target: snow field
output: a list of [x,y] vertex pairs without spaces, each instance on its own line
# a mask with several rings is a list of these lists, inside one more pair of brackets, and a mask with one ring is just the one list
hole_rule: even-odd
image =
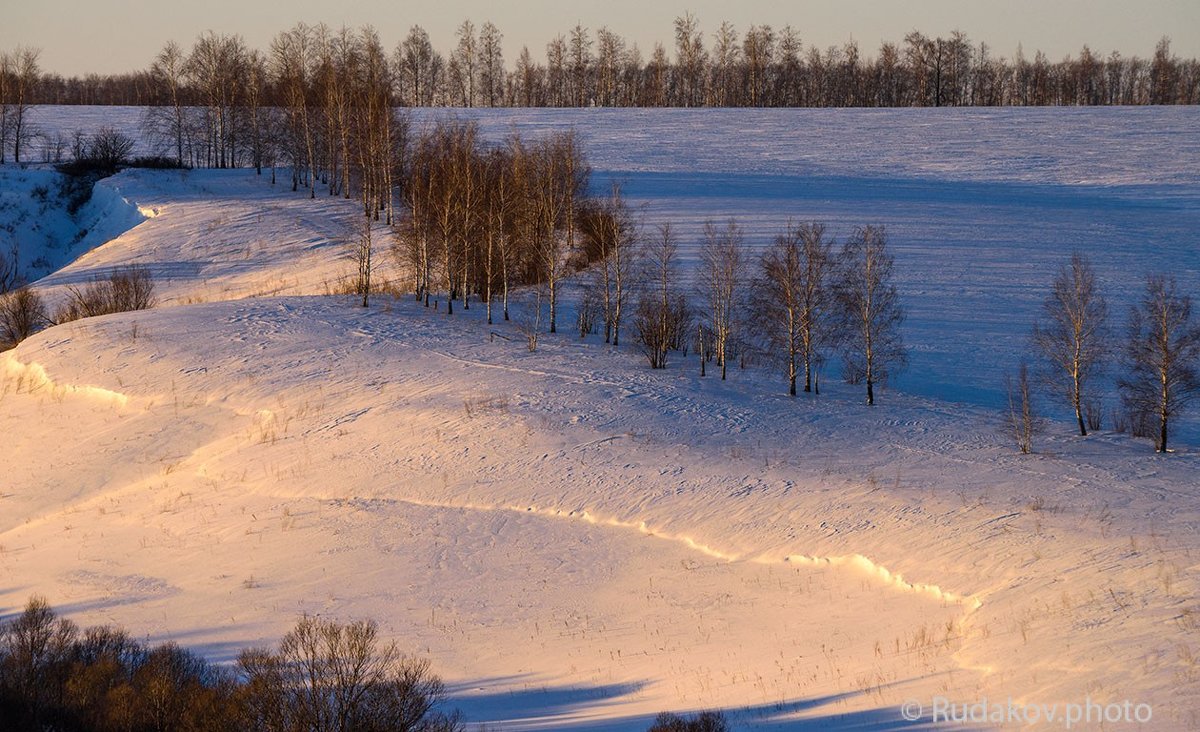
[[[590,338],[581,343],[566,329],[529,354],[512,324],[483,325],[480,306],[448,318],[403,299],[377,298],[368,312],[325,292],[354,266],[336,240],[353,205],[274,189],[247,171],[127,172],[107,182],[133,209],[158,213],[39,284],[50,294],[113,266],[139,261],[157,274],[163,307],[53,327],[0,358],[0,539],[0,613],[15,610],[35,591],[80,622],[114,622],[227,659],[243,645],[274,641],[302,611],[374,618],[407,649],[430,655],[470,718],[510,729],[644,729],[655,711],[728,707],[739,727],[896,727],[905,700],[1007,698],[1044,703],[1126,699],[1154,704],[1156,726],[1180,730],[1200,725],[1190,700],[1200,696],[1196,544],[1198,465],[1194,448],[1157,460],[1145,443],[1106,433],[1079,441],[1060,423],[1037,441],[1038,455],[1017,456],[998,426],[996,381],[1024,338],[1052,271],[1073,246],[1091,242],[1116,316],[1137,291],[1116,286],[1153,267],[1198,282],[1195,110],[914,111],[889,113],[599,113],[587,147],[598,181],[621,176],[649,222],[675,220],[691,244],[704,217],[736,214],[757,242],[792,217],[825,219],[843,236],[854,223],[886,223],[896,251],[913,365],[872,410],[828,373],[819,399],[788,399],[780,376],[761,369],[701,380],[691,360],[651,373],[631,347],[616,353]],[[480,112],[486,129],[560,127],[581,112]]]
[[405,301],[380,304],[365,316],[344,299],[266,298],[154,310],[87,321],[43,334],[5,358],[42,365],[54,382],[6,380],[3,412],[12,425],[35,423],[57,443],[95,434],[69,456],[45,450],[23,455],[6,507],[18,520],[3,533],[6,605],[15,608],[35,586],[82,619],[114,619],[222,656],[249,642],[277,637],[300,611],[376,617],[409,648],[430,654],[478,720],[506,720],[518,708],[550,728],[637,728],[654,710],[731,706],[747,724],[781,724],[796,713],[826,720],[893,720],[902,699],[1003,693],[1066,701],[1085,687],[1097,695],[1142,694],[1166,719],[1184,720],[1189,613],[1195,598],[1195,567],[1187,560],[1195,501],[1181,490],[1196,466],[1190,456],[1147,474],[1141,447],[1120,440],[1089,453],[1059,439],[1033,460],[1021,460],[987,427],[987,412],[962,415],[892,392],[886,415],[857,405],[850,390],[834,389],[816,405],[763,394],[774,379],[731,383],[636,368],[638,358],[565,337],[547,338],[533,355],[516,342],[488,338],[477,311],[452,320]]
[[[597,192],[605,192],[611,180],[622,183],[630,203],[642,212],[647,235],[661,222],[673,225],[687,267],[698,253],[704,221],[736,217],[751,245],[764,246],[791,221],[822,221],[839,241],[864,224],[884,224],[897,259],[896,276],[908,317],[903,329],[911,363],[895,384],[909,393],[961,403],[1002,407],[1004,378],[1027,352],[1028,335],[1055,272],[1076,249],[1090,257],[1108,302],[1112,329],[1118,340],[1149,273],[1170,273],[1185,291],[1200,293],[1200,113],[1189,107],[1087,109],[673,110],[410,110],[415,130],[447,113],[478,122],[486,139],[499,141],[515,130],[531,136],[572,128],[582,136]],[[111,125],[141,140],[141,108],[40,107],[33,121],[48,131],[94,130]],[[279,275],[259,282],[260,291],[282,293],[321,292],[321,281],[295,273],[269,255],[311,262],[294,245],[267,248],[253,266]],[[181,254],[213,281],[228,282],[229,268],[209,274],[209,259],[225,248]],[[1114,368],[1102,377],[1105,423],[1119,406],[1113,385]],[[1193,414],[1181,421],[1179,435],[1192,444],[1200,439],[1200,418]],[[225,231],[247,222],[230,213],[206,224]],[[234,287],[204,296],[222,300],[254,288]],[[248,191],[234,187],[227,203],[236,209]],[[1043,403],[1042,410],[1064,415],[1058,404]],[[296,221],[269,239],[288,238]],[[242,231],[227,237],[238,242],[252,235]],[[310,228],[328,236],[319,223]]]

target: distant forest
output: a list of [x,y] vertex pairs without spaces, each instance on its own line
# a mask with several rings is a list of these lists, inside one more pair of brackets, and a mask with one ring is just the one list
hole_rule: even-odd
[[[914,30],[899,43],[885,42],[871,56],[854,41],[824,49],[803,43],[796,29],[754,25],[741,32],[727,21],[708,34],[690,13],[675,20],[672,48],[659,43],[644,51],[607,28],[592,31],[579,25],[549,41],[540,57],[524,46],[510,65],[505,59],[502,32],[490,22],[478,27],[466,20],[455,31],[456,45],[447,56],[436,50],[422,27],[414,26],[403,41],[388,53],[373,29],[353,30],[301,25],[280,33],[265,51],[248,48],[240,37],[205,33],[187,50],[170,42],[147,69],[130,73],[66,78],[39,69],[36,52],[20,48],[0,56],[0,95],[7,104],[203,105],[213,74],[219,75],[231,96],[245,96],[252,84],[265,103],[282,104],[289,76],[301,75],[311,95],[325,95],[324,88],[353,73],[384,76],[398,106],[499,107],[884,107],[1200,104],[1200,61],[1175,57],[1165,36],[1150,57],[1098,55],[1085,45],[1078,54],[1053,62],[1040,50],[1030,58],[1019,49],[1011,59],[998,55],[985,43],[972,41],[962,31],[934,39]],[[376,48],[366,49],[362,39],[371,37]]]

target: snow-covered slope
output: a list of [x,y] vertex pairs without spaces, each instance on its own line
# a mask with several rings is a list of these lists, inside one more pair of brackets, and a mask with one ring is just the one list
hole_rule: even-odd
[[142,221],[143,217],[136,207],[122,197],[119,187],[105,180],[94,187],[91,197],[72,215],[68,209],[68,194],[63,193],[64,175],[47,169],[0,166],[0,256],[10,257],[13,246],[17,249],[20,274],[27,281],[36,280],[59,269],[80,255],[115,238]]
[[[894,235],[914,355],[912,372],[870,409],[857,391],[825,379],[820,399],[786,397],[779,375],[756,369],[701,380],[690,362],[652,373],[635,352],[559,334],[529,354],[512,324],[484,325],[478,308],[453,316],[381,297],[365,312],[344,298],[318,296],[350,265],[336,240],[347,203],[274,189],[249,172],[123,173],[110,183],[150,218],[43,283],[49,290],[125,261],[142,261],[159,274],[166,307],[53,327],[0,359],[0,613],[39,591],[80,622],[118,622],[228,660],[239,646],[275,639],[301,611],[375,617],[405,648],[431,656],[470,718],[514,729],[644,729],[655,711],[728,707],[736,724],[760,728],[897,727],[905,700],[1004,701],[1045,704],[1152,703],[1156,728],[1198,726],[1200,463],[1194,432],[1168,457],[1122,435],[1071,438],[1068,424],[1052,426],[1033,457],[1017,456],[999,429],[990,379],[1013,359],[1049,274],[1072,244],[1108,231],[1110,244],[1092,255],[1107,284],[1163,267],[1196,293],[1197,141],[1182,130],[1196,112],[1115,110],[1095,114],[845,113],[857,147],[846,152],[827,113],[697,113],[603,112],[587,144],[599,177],[626,176],[648,219],[697,224],[703,216],[737,212],[759,240],[796,208],[837,225],[883,221]],[[818,161],[862,160],[848,180],[796,171],[779,126],[805,131]],[[488,128],[557,126],[581,113],[517,111],[488,116]],[[1113,153],[1097,157],[1102,186],[1078,184],[1087,156],[1080,118]],[[949,140],[955,169],[943,172],[913,146],[925,138]],[[1052,154],[1029,131],[1051,127],[1070,144]],[[979,152],[955,136],[972,130],[1008,152]],[[1114,312],[1137,294],[1113,285]],[[1139,139],[1137,156],[1115,143]]]
[[724,384],[681,371],[645,371],[636,356],[562,338],[546,339],[536,354],[490,333],[475,317],[447,318],[402,301],[364,313],[343,299],[269,298],[158,310],[86,321],[48,331],[5,357],[4,431],[21,437],[6,446],[1,602],[11,608],[36,589],[82,620],[114,620],[227,657],[239,645],[275,636],[301,611],[377,617],[408,647],[429,654],[482,719],[511,719],[513,704],[555,729],[594,718],[639,720],[660,708],[748,707],[744,721],[853,713],[893,718],[904,698],[1007,696],[1046,703],[1129,698],[1154,704],[1160,719],[1182,721],[1198,689],[1190,654],[1195,628],[1196,452],[1158,461],[1124,438],[1049,439],[1038,456],[1020,459],[994,432],[994,418],[895,394],[873,411],[840,388],[816,401],[789,399],[755,376]]
[[[353,239],[349,224],[358,206],[342,199],[312,201],[281,183],[272,187],[268,172],[259,178],[253,171],[159,171],[131,169],[98,183],[94,197],[97,202],[115,199],[132,202],[134,215],[147,218],[140,226],[91,251],[38,283],[52,297],[64,287],[104,275],[114,267],[133,262],[144,264],[155,277],[160,304],[191,303],[275,294],[322,294],[339,291],[356,268],[347,242]],[[391,240],[384,225],[378,225],[376,237],[382,251],[379,278],[395,277],[394,258],[388,254]]]
[[[1128,307],[1138,299],[1147,273],[1167,272],[1187,291],[1200,293],[1200,111],[1193,107],[999,109],[779,110],[413,110],[415,128],[444,113],[477,120],[486,136],[498,141],[515,129],[529,135],[574,128],[583,139],[598,191],[612,180],[623,182],[630,201],[641,209],[647,227],[669,221],[680,236],[684,257],[695,257],[705,220],[737,217],[751,244],[764,245],[791,221],[823,220],[839,240],[866,224],[884,224],[897,257],[897,275],[908,316],[904,334],[912,349],[909,369],[895,381],[902,390],[927,397],[1000,407],[1004,377],[1027,352],[1028,334],[1056,269],[1077,249],[1091,257],[1109,301],[1115,333],[1122,334]],[[35,121],[48,131],[116,127],[138,136],[140,108],[38,107]],[[1200,444],[1200,418],[1179,425],[1186,440]],[[297,276],[281,273],[274,285],[297,282]],[[1100,408],[1107,415],[1119,405],[1110,397]],[[211,225],[236,223],[236,217],[220,215]]]

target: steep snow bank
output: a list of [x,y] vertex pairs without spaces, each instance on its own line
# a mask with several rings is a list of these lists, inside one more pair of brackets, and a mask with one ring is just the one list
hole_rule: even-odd
[[[352,219],[360,209],[350,200],[322,198],[313,201],[283,185],[271,186],[268,177],[244,170],[171,171],[131,169],[105,180],[90,213],[105,233],[122,232],[38,283],[53,297],[65,286],[84,282],[120,266],[135,262],[148,267],[154,277],[159,304],[170,305],[278,294],[320,294],[339,290],[355,270],[348,244]],[[375,233],[378,249],[378,282],[396,276],[389,229],[381,222]],[[133,221],[142,222],[135,229],[127,226]]]
[[120,183],[111,178],[100,181],[94,186],[90,200],[72,216],[62,190],[67,177],[53,170],[7,166],[0,166],[0,254],[7,254],[12,243],[17,244],[21,270],[26,280],[33,281],[64,267],[79,256],[137,226],[143,219],[136,206],[121,195]]
[[125,196],[125,178],[131,177],[123,174],[99,180],[93,188],[91,199],[81,209],[76,217],[82,228],[86,233],[77,246],[77,251],[81,253],[102,245],[133,229],[155,213],[151,210],[143,210],[135,200],[131,200]]

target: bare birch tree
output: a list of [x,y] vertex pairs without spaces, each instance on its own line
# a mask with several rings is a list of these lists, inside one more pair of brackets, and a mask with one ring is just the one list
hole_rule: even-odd
[[417,301],[429,307],[433,276],[433,255],[432,246],[434,234],[432,211],[435,198],[435,187],[437,182],[436,163],[437,148],[433,137],[428,133],[418,136],[406,166],[406,181],[401,193],[406,213],[400,223],[400,237],[399,258],[406,259],[414,271],[414,294]]
[[704,242],[701,249],[697,281],[702,300],[707,305],[706,320],[712,339],[714,354],[721,369],[721,378],[725,381],[727,374],[727,354],[736,329],[740,326],[742,288],[744,283],[746,258],[743,236],[736,222],[731,218],[724,227],[718,227],[712,222],[706,222],[704,229]]
[[569,47],[568,75],[570,80],[571,94],[571,105],[578,107],[588,106],[590,101],[589,88],[589,78],[593,65],[591,54],[592,41],[589,36],[587,28],[578,23],[570,32]]
[[579,198],[585,191],[590,170],[583,159],[582,152],[573,130],[555,134],[530,146],[528,152],[526,170],[529,176],[526,188],[532,195],[533,219],[536,223],[533,231],[541,266],[542,278],[547,286],[549,332],[555,333],[557,329],[558,297],[561,281],[565,274],[566,259],[573,250],[575,243],[576,210]]
[[272,70],[281,92],[286,121],[285,149],[292,169],[292,188],[295,192],[302,184],[310,190],[310,197],[315,197],[315,140],[313,115],[310,108],[309,91],[315,54],[314,35],[312,29],[302,23],[290,30],[279,34],[272,42],[271,55]]
[[640,296],[634,318],[634,325],[638,343],[652,369],[666,368],[668,351],[686,335],[688,315],[686,300],[678,288],[678,246],[676,238],[669,224],[662,224],[646,246],[643,258],[644,274]]
[[396,60],[399,71],[400,94],[402,103],[408,106],[434,106],[438,89],[442,81],[444,60],[434,49],[426,31],[419,26],[413,26],[407,38],[397,47]]
[[1156,450],[1161,453],[1168,450],[1168,424],[1193,401],[1200,397],[1200,325],[1192,319],[1190,297],[1179,293],[1174,278],[1156,275],[1148,278],[1142,301],[1131,309],[1124,363],[1124,372],[1118,382],[1125,402],[1135,415],[1151,417],[1157,421]]
[[[267,97],[268,72],[266,60],[258,50],[252,50],[247,56],[245,66],[245,98],[247,118],[246,122],[249,128],[251,160],[257,175],[261,175],[264,163],[270,156],[269,149],[271,109],[263,107]],[[180,155],[179,162],[182,166],[182,147],[180,139],[179,151]]]
[[1033,437],[1038,428],[1038,419],[1034,411],[1027,365],[1021,362],[1015,382],[1011,377],[1005,377],[1008,403],[1008,426],[1021,454],[1029,454],[1033,450]]
[[479,51],[474,24],[469,20],[464,20],[455,32],[458,39],[458,43],[451,57],[450,66],[450,78],[454,88],[455,100],[460,106],[475,107],[476,92],[479,70]]
[[8,149],[8,143],[10,135],[10,113],[11,91],[14,83],[13,74],[13,62],[11,54],[0,50],[0,164],[5,163]]
[[493,324],[493,288],[500,270],[505,269],[504,254],[508,248],[503,240],[507,234],[506,219],[510,214],[515,198],[511,170],[511,163],[504,148],[494,148],[488,152],[483,171],[485,204],[483,231],[485,245],[483,254],[484,282],[483,298],[485,303],[487,324]]
[[622,196],[620,182],[612,182],[608,198],[594,203],[580,219],[580,229],[589,260],[600,261],[595,273],[595,288],[603,322],[605,342],[619,345],[620,326],[629,297],[631,274],[633,270],[637,244],[637,225]]
[[740,48],[734,25],[728,21],[723,21],[714,34],[714,45],[712,63],[712,103],[719,107],[732,106],[739,97],[736,79],[741,62]]
[[905,365],[907,356],[899,330],[904,316],[896,288],[892,281],[894,261],[886,246],[886,235],[883,227],[869,226],[857,230],[844,244],[840,256],[841,274],[837,293],[843,326],[844,340],[843,354],[848,377],[852,382],[865,381],[867,405],[874,405],[874,385],[886,382],[887,378]]
[[746,103],[752,107],[761,106],[764,102],[769,70],[773,63],[774,35],[770,25],[752,26],[746,32],[743,43],[743,54],[746,79]]
[[11,56],[11,72],[8,110],[9,126],[12,141],[14,162],[20,163],[22,149],[35,135],[36,131],[29,123],[27,113],[33,102],[34,89],[40,74],[39,60],[41,51],[35,48],[18,47]]
[[495,25],[490,22],[485,22],[480,31],[479,44],[480,65],[479,82],[481,102],[489,107],[501,106],[504,102],[505,84],[505,71],[502,50],[503,35]]
[[675,18],[674,25],[679,85],[679,102],[681,106],[691,107],[704,105],[705,100],[705,88],[704,80],[707,57],[703,44],[703,38],[698,21],[690,12]]
[[361,307],[365,308],[369,307],[369,297],[372,284],[373,262],[373,255],[374,251],[371,218],[367,216],[357,217],[351,231],[352,251],[357,267],[357,277],[355,283],[355,292],[362,295]]
[[[463,309],[469,311],[471,289],[481,215],[480,204],[483,200],[482,178],[484,171],[479,147],[477,126],[472,122],[454,128],[456,132],[450,158],[449,176],[446,184],[454,190],[453,203],[455,235],[458,241],[458,283]],[[452,286],[447,302],[450,309],[456,294]]]
[[786,353],[790,395],[796,396],[798,375],[802,367],[804,374],[804,392],[811,392],[816,368],[820,361],[822,349],[830,345],[834,304],[830,271],[833,267],[832,242],[824,236],[824,224],[812,223],[797,227],[789,226],[761,256],[759,277],[754,287],[754,316],[771,346]]
[[638,223],[634,221],[621,195],[619,187],[614,187],[611,201],[613,234],[605,265],[612,288],[612,296],[607,298],[606,333],[606,343],[611,330],[611,342],[614,347],[619,347],[621,327],[630,295],[632,274],[636,270],[639,245]]
[[156,57],[151,67],[151,75],[162,90],[164,104],[147,106],[143,126],[151,135],[168,144],[174,149],[177,164],[182,166],[184,162],[184,142],[187,126],[184,102],[184,73],[186,57],[180,46],[172,40],[166,44]]
[[569,95],[567,81],[567,47],[566,40],[562,35],[558,35],[546,45],[546,92],[549,105],[558,107],[569,106]]
[[535,229],[533,198],[529,191],[531,176],[530,156],[519,135],[515,133],[506,140],[504,152],[507,165],[503,177],[504,195],[510,199],[505,207],[505,216],[503,222],[503,235],[499,240],[499,262],[503,318],[506,322],[511,320],[510,305],[510,286],[518,281],[518,270],[523,264],[521,243],[535,239],[532,233]]
[[1080,436],[1087,436],[1084,416],[1085,388],[1089,380],[1101,366],[1107,352],[1106,333],[1107,305],[1099,291],[1091,264],[1077,251],[1072,256],[1069,264],[1063,266],[1055,277],[1050,294],[1042,305],[1044,320],[1033,327],[1032,343],[1045,362],[1044,375],[1053,395],[1066,403],[1074,409]]

